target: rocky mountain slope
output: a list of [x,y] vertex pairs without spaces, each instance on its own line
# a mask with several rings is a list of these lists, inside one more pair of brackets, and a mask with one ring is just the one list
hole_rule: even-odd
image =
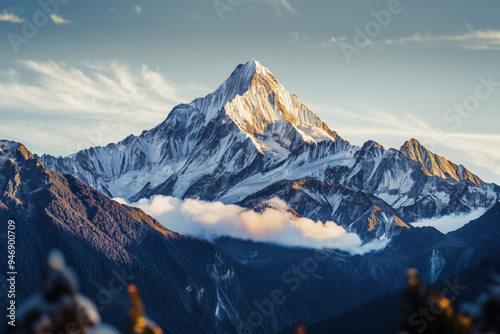
[[[139,209],[121,205],[69,175],[63,175],[50,171],[21,144],[12,142],[0,141],[0,226],[6,232],[8,219],[14,220],[17,246],[16,265],[18,269],[17,283],[17,303],[22,304],[33,292],[38,290],[46,257],[52,249],[61,249],[65,254],[68,264],[75,269],[82,285],[82,292],[96,304],[106,322],[114,324],[124,331],[127,324],[128,297],[126,293],[127,285],[133,283],[139,287],[150,315],[166,331],[172,333],[188,332],[205,333],[217,333],[233,330],[238,327],[238,317],[245,317],[252,312],[251,300],[268,300],[270,292],[281,285],[268,279],[234,260],[212,244],[169,231]],[[298,314],[308,314],[307,310],[295,307],[293,312],[286,305],[272,314],[263,326],[269,332],[275,331],[298,318]],[[7,302],[6,269],[4,260],[0,277],[2,307]],[[7,259],[6,248],[1,248],[0,255]],[[240,300],[251,301],[244,304]]]

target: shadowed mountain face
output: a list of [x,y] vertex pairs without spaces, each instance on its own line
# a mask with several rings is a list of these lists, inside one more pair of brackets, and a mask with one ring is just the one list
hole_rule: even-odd
[[[466,169],[432,153],[414,139],[405,143],[400,150],[388,149],[370,140],[361,147],[351,145],[317,117],[294,95],[288,93],[269,70],[253,60],[237,67],[231,75],[214,93],[174,108],[162,124],[137,136],[131,136],[116,144],[91,148],[61,159],[45,155],[41,159],[49,169],[71,175],[112,197],[122,197],[132,202],[158,195],[235,203],[254,204],[272,196],[283,197],[283,189],[274,185],[289,181],[307,182],[307,191],[317,194],[313,197],[303,194],[310,201],[309,206],[318,205],[322,210],[300,207],[297,200],[287,199],[291,209],[308,218],[334,221],[348,230],[357,232],[364,240],[392,235],[395,230],[421,219],[468,212],[480,208],[489,208],[497,201],[500,191],[498,186],[485,183]],[[360,206],[347,202],[360,198]],[[334,197],[332,188],[337,190]]]

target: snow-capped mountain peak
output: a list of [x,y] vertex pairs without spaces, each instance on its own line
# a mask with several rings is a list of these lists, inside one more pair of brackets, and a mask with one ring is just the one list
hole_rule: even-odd
[[[325,140],[330,140],[334,141],[338,138],[337,134],[331,130],[300,101],[297,96],[289,93],[279,82],[269,69],[265,68],[257,60],[253,60],[242,67],[246,69],[256,69],[249,87],[245,93],[236,97],[225,105],[225,112],[238,126],[241,130],[250,135],[266,135],[266,128],[271,124],[276,124],[272,129],[275,133],[280,127],[280,123],[289,122],[306,142],[319,142]],[[285,130],[287,127],[281,127]]]
[[205,124],[218,115],[216,114],[221,111],[225,105],[236,97],[236,96],[245,94],[251,84],[254,77],[259,68],[262,68],[262,65],[253,59],[245,64],[239,64],[229,77],[213,92],[202,98],[199,98],[190,103],[190,106],[204,112],[205,116]]
[[23,161],[28,159],[33,158],[33,155],[29,152],[25,146],[20,143],[11,141],[0,140],[0,164],[8,159],[12,159],[16,160],[20,157]]
[[427,149],[416,139],[411,139],[402,146],[400,151],[413,160],[420,163],[422,166],[422,171],[429,176],[438,176],[445,179],[450,178],[460,182],[469,181],[478,186],[484,182],[479,177],[473,174],[461,165],[457,165],[443,157],[437,155]]
[[41,161],[37,158],[21,143],[10,141],[0,140],[0,169],[2,172],[0,175],[0,197],[4,198],[0,201],[0,209],[5,205],[11,205],[17,207],[25,206],[25,208],[29,208],[29,203],[26,199],[27,197],[28,189],[36,189],[45,184],[48,179],[48,174]]
[[230,76],[215,92],[204,97],[193,101],[189,106],[203,113],[205,126],[213,119],[223,114],[236,124],[240,130],[249,136],[260,151],[262,151],[261,140],[254,136],[281,136],[293,129],[307,142],[320,142],[326,140],[335,141],[339,136],[331,130],[300,101],[297,96],[289,93],[269,70],[256,60],[252,59],[247,63],[239,65]]

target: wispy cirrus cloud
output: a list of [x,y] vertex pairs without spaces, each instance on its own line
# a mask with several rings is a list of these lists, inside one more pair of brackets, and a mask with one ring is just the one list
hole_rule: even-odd
[[75,24],[69,20],[65,19],[61,16],[59,15],[54,14],[50,15],[50,17],[53,22],[58,25],[68,25]]
[[142,7],[138,5],[135,5],[134,8],[135,12],[140,15],[142,12]]
[[329,39],[325,41],[320,41],[319,43],[323,48],[327,48],[338,44],[347,40],[347,37],[345,36],[336,36],[338,37],[333,36]]
[[[33,147],[35,152],[39,153],[41,148],[45,147],[45,152],[65,155],[87,147],[101,145],[120,140],[133,133],[137,134],[156,125],[164,119],[172,108],[179,103],[189,101],[188,95],[195,96],[201,95],[200,91],[207,92],[204,88],[182,86],[175,84],[168,79],[166,74],[143,65],[139,70],[133,70],[127,66],[114,62],[103,64],[87,64],[77,67],[61,62],[40,62],[27,60],[19,62],[19,66],[0,72],[0,116],[2,120],[0,131],[5,139],[21,140]],[[46,151],[49,147],[51,152]]]
[[16,15],[12,13],[10,13],[6,10],[5,10],[1,13],[0,14],[0,21],[4,21],[14,23],[23,23],[24,21],[23,19]]
[[139,73],[132,73],[131,69],[124,65],[113,62],[105,65],[101,64],[97,65],[88,64],[80,68],[74,67],[62,62],[40,62],[27,60],[18,62],[25,69],[30,70],[36,79],[36,83],[30,84],[19,80],[19,76],[17,75],[18,81],[12,82],[14,75],[19,73],[14,69],[5,72],[10,75],[10,82],[0,82],[0,108],[8,108],[39,113],[50,112],[56,114],[70,111],[81,112],[87,114],[108,113],[112,112],[112,103],[123,96],[136,96],[145,85],[164,99],[145,100],[144,107],[152,113],[158,111],[166,100],[172,102],[180,102],[179,90],[162,75],[149,69],[144,65]]
[[281,19],[283,18],[283,9],[287,12],[294,14],[296,14],[295,10],[290,3],[289,0],[251,0],[231,1],[227,2],[222,0],[214,0],[212,3],[221,21],[225,20],[225,13],[234,11],[239,6],[244,3],[260,3],[274,7],[276,16]]
[[290,42],[297,47],[313,49],[325,49],[330,48],[338,44],[347,40],[347,36],[332,36],[326,40],[312,40],[307,34],[298,32],[290,32]]
[[[468,25],[467,31],[459,33],[438,35],[429,33],[424,34],[418,33],[405,37],[387,39],[380,41],[370,39],[366,40],[366,45],[375,46],[385,46],[395,45],[408,46],[414,44],[425,45],[448,46],[458,46],[459,48],[473,50],[500,50],[500,30],[496,29],[477,30]],[[353,44],[347,36],[333,36],[326,40],[314,39],[307,35],[297,32],[291,32],[291,43],[298,47],[313,48],[330,48],[335,46],[339,47],[341,43],[348,43]]]
[[436,35],[427,33],[428,34],[415,34],[407,37],[403,37],[395,39],[388,39],[384,40],[384,44],[398,44],[405,45],[414,43],[425,44],[434,44],[447,45],[452,44],[464,49],[485,50],[500,49],[500,30],[496,29],[480,30],[474,30],[471,26],[467,26],[468,31],[461,33]]

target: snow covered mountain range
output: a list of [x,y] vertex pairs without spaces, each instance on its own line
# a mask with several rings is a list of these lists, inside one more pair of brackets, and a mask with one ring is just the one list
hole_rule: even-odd
[[[393,293],[405,284],[405,270],[410,267],[417,268],[426,282],[436,282],[477,267],[486,257],[498,258],[500,229],[500,203],[496,204],[480,218],[453,232],[445,235],[433,228],[403,228],[387,248],[360,256],[333,249],[318,250],[298,247],[286,247],[225,237],[211,243],[167,230],[157,221],[139,209],[120,204],[71,176],[49,171],[23,144],[0,140],[0,222],[5,226],[10,218],[16,222],[16,241],[22,246],[16,258],[23,270],[18,275],[18,301],[22,306],[38,288],[46,255],[54,248],[62,249],[68,262],[81,279],[82,289],[98,307],[105,321],[125,331],[128,322],[126,284],[133,283],[139,287],[149,315],[168,333],[190,332],[203,333],[234,333],[248,327],[256,332],[275,333],[300,321],[311,324],[325,320],[385,294]],[[340,206],[354,205],[341,210],[347,210],[347,218],[339,216],[338,220],[364,216],[356,209],[355,202],[361,208],[369,202],[375,203],[388,212],[390,208],[373,195],[358,191],[348,192],[343,185],[333,186],[327,182],[309,178],[302,181],[282,181],[264,192],[273,192],[304,212],[316,205],[307,203],[308,197],[318,193],[332,198],[346,192]],[[281,291],[287,303],[274,306],[274,312],[268,313],[256,326],[251,317],[270,299],[272,291]],[[0,272],[2,291],[6,291],[6,277]],[[328,206],[324,204],[317,211],[327,215]],[[0,298],[1,307],[7,307],[8,298]],[[264,198],[265,194],[256,193],[254,198]],[[104,293],[110,294],[112,298],[99,298]],[[297,196],[304,201],[293,202]],[[370,230],[371,225],[359,225]],[[0,254],[7,256],[5,247]]]
[[46,167],[57,172],[70,174],[111,197],[125,198],[132,202],[158,195],[235,203],[250,207],[273,197],[284,199],[297,214],[315,220],[332,220],[366,240],[391,236],[403,228],[411,228],[410,224],[420,219],[467,212],[481,208],[490,208],[499,200],[500,188],[496,185],[486,183],[463,166],[459,166],[429,151],[414,139],[409,140],[399,149],[387,149],[370,140],[360,148],[343,139],[316,116],[294,95],[286,91],[269,70],[256,61],[252,60],[237,67],[230,76],[214,93],[174,108],[163,123],[137,136],[130,136],[118,143],[84,150],[67,157],[42,156],[41,160]]

